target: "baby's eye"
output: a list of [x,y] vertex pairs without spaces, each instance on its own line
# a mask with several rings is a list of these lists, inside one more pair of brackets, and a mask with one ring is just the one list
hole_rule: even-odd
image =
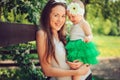
[[76,16],[71,16],[74,17]]
[[62,18],[63,16],[63,18],[67,16],[63,15]]

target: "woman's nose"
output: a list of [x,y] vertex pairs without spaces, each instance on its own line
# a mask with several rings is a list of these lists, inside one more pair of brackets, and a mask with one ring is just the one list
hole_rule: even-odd
[[58,19],[59,22],[62,22],[63,20],[62,16],[61,18],[60,16]]

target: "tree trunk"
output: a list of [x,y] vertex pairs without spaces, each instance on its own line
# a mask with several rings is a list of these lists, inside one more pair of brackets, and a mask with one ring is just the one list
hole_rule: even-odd
[[120,37],[120,20],[117,21],[118,31]]
[[1,4],[0,6],[0,22],[1,20],[2,12],[1,8]]
[[91,3],[90,2],[90,0],[82,0],[83,4],[84,2],[85,12],[84,16],[86,19],[86,12],[87,14],[86,8],[87,4]]

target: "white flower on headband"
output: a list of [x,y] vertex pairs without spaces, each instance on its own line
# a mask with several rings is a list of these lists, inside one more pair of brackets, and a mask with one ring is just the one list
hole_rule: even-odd
[[84,11],[85,12],[83,8],[82,9],[78,3],[72,3],[68,5],[68,9],[71,14],[76,14],[74,15],[79,14],[84,15]]
[[55,0],[55,2],[66,3],[66,1],[64,0]]

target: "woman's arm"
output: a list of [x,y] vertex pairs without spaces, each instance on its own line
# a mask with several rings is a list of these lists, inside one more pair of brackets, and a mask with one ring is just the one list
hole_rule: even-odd
[[[36,36],[37,50],[39,58],[40,63],[43,71],[46,76],[68,76],[79,75],[83,75],[87,73],[89,69],[90,68],[85,66],[83,69],[75,70],[64,70],[59,68],[55,68],[51,66],[52,65],[48,63],[46,59],[44,59],[45,55],[45,53],[46,45],[45,47],[46,41],[46,37],[45,33],[41,30],[37,32]],[[49,63],[51,61],[49,58]]]

